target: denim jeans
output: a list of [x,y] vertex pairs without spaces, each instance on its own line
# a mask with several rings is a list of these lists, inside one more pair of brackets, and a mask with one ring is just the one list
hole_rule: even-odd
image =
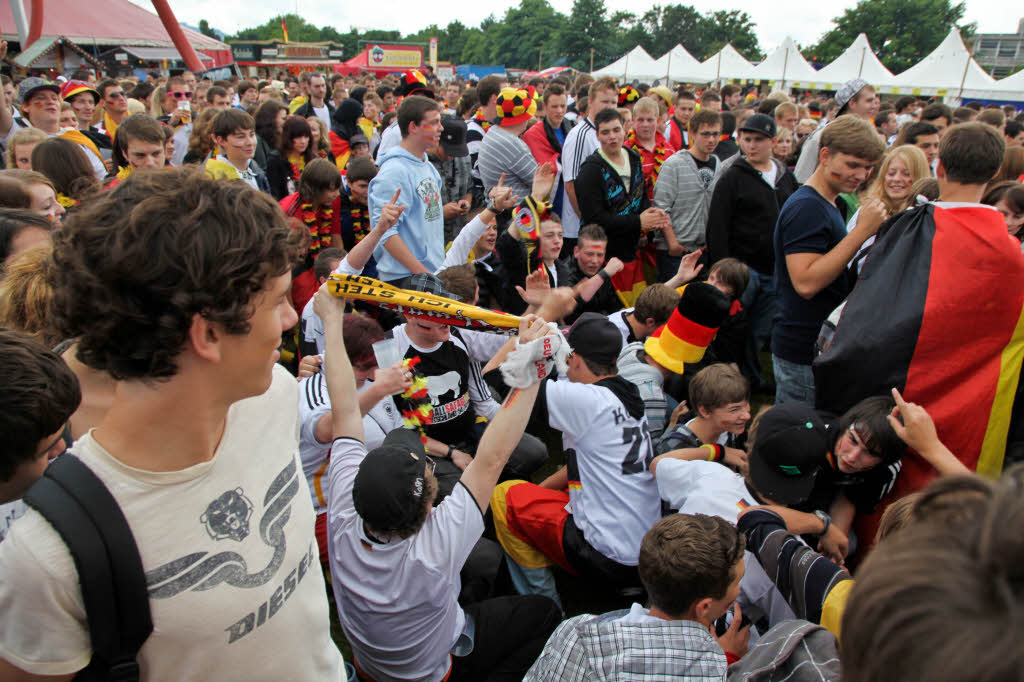
[[773,364],[776,389],[775,404],[780,404],[786,402],[801,402],[813,406],[815,402],[815,393],[814,378],[811,365],[802,365],[785,360],[773,354]]
[[755,389],[765,384],[760,359],[760,352],[770,341],[773,323],[778,310],[774,276],[749,269],[750,278],[747,286],[739,299],[750,321],[750,332],[747,339],[741,371],[751,384],[751,389]]

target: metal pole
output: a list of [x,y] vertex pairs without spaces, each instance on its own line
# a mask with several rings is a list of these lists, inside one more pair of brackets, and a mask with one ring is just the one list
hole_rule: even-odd
[[[165,29],[171,38],[174,45],[183,59],[187,68],[191,71],[198,73],[204,70],[202,63],[191,45],[186,38],[169,5],[167,0],[153,0],[153,4]],[[33,7],[34,12],[36,3],[42,6],[42,0],[37,0]]]
[[593,72],[593,64],[595,48],[590,48],[590,72]]
[[962,100],[962,95],[964,88],[967,73],[972,59],[970,54],[968,53],[960,85],[959,92],[957,96],[957,100]]
[[788,57],[789,49],[787,46],[784,56],[784,65],[782,75],[782,82],[781,88],[784,92],[786,88],[786,78],[788,62]]
[[866,57],[867,47],[863,47],[862,50],[862,54],[858,71],[858,78],[861,77],[864,61]]

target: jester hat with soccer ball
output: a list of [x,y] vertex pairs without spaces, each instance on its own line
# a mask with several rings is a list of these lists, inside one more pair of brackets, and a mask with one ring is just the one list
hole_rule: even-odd
[[534,89],[531,85],[523,89],[505,88],[500,91],[496,102],[497,116],[499,125],[503,127],[514,126],[529,120],[536,114],[537,104],[534,98]]

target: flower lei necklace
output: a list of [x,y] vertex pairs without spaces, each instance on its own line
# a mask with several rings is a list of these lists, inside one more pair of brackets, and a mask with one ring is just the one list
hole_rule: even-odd
[[418,429],[421,439],[426,444],[426,434],[424,426],[433,423],[433,408],[428,394],[427,379],[414,367],[422,360],[419,356],[403,359],[402,366],[413,375],[412,385],[400,395],[408,403],[408,409],[402,411],[403,422],[406,427]]
[[[656,133],[654,147],[652,151],[654,159],[654,165],[648,183],[648,188],[653,188],[655,184],[663,164],[673,153],[671,149],[665,144],[664,137],[659,142],[659,137]],[[626,146],[642,154],[645,149],[636,136],[635,130],[631,130],[628,134],[625,141]]]
[[300,218],[307,228],[310,235],[309,254],[314,257],[320,250],[330,246],[333,217],[333,209],[329,207],[315,209],[311,203],[302,203],[300,207]]

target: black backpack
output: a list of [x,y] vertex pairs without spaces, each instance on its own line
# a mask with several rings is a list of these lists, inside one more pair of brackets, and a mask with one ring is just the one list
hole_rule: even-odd
[[89,665],[74,676],[76,681],[136,682],[140,678],[140,671],[136,656],[153,629],[146,580],[139,552],[130,528],[117,502],[101,480],[74,455],[64,454],[51,463],[42,477],[24,494],[23,501],[42,515],[54,528],[68,547],[77,569],[87,616],[93,654]]

